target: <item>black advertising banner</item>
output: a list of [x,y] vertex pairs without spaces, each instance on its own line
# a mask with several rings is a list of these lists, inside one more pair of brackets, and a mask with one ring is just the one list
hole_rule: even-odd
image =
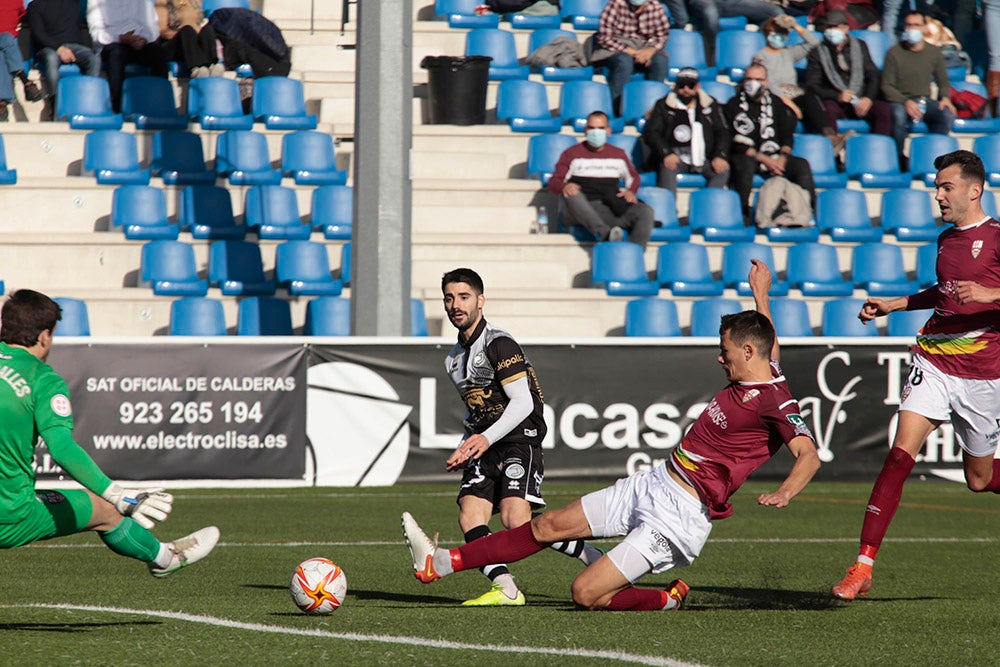
[[[75,439],[111,478],[133,480],[304,478],[306,462],[305,431],[305,392],[306,352],[302,345],[185,343],[99,344],[83,345],[59,342],[48,361],[67,381],[73,406]],[[59,479],[59,472],[43,448],[38,450],[35,465],[41,479]]]

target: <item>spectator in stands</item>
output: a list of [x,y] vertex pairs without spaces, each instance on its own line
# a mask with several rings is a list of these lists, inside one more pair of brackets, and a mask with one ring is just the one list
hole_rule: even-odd
[[732,17],[745,16],[749,23],[760,26],[768,20],[785,13],[786,9],[782,7],[782,3],[773,3],[766,0],[717,0],[718,12],[721,17]]
[[15,100],[14,87],[14,78],[20,79],[24,88],[25,98],[31,102],[41,99],[41,91],[35,83],[29,81],[23,66],[24,61],[18,44],[17,37],[20,24],[25,12],[23,0],[0,0],[0,53],[4,59],[0,66],[0,121],[7,121],[9,117],[9,105]]
[[191,78],[210,76],[223,76],[225,69],[219,62],[216,35],[213,28],[205,22],[201,0],[155,0],[155,7],[159,24],[160,37],[159,42],[165,52],[167,60],[178,62],[190,70]]
[[751,216],[750,197],[754,175],[765,177],[781,176],[809,192],[812,207],[815,211],[815,188],[810,165],[805,159],[792,155],[796,117],[779,96],[772,94],[768,85],[768,74],[765,65],[754,63],[747,68],[740,92],[726,104],[725,113],[731,131],[730,162],[731,168],[729,186],[740,195],[745,224],[750,224]]
[[880,73],[872,59],[865,42],[850,35],[847,17],[842,10],[832,10],[827,13],[821,26],[824,30],[824,41],[809,53],[806,75],[806,90],[819,96],[823,101],[830,126],[836,127],[838,118],[865,119],[874,133],[892,136],[892,119],[890,107],[885,101],[877,99],[880,88]]
[[84,75],[96,76],[100,74],[100,60],[96,53],[88,46],[90,39],[80,21],[80,0],[33,0],[28,8],[27,17],[34,45],[36,49],[35,58],[41,65],[41,79],[46,100],[39,120],[53,121],[59,77],[59,69],[62,64],[75,63]]
[[[835,154],[843,149],[848,134],[838,134],[835,124],[830,123],[822,101],[816,94],[805,91],[798,83],[798,76],[795,63],[809,54],[820,42],[814,35],[790,16],[785,15],[767,20],[761,29],[768,45],[754,55],[753,61],[763,64],[767,68],[770,91],[781,98],[803,124],[805,131],[827,136],[833,144]],[[791,30],[795,30],[804,39],[803,43],[788,46],[787,41]]]
[[137,63],[149,68],[151,75],[165,78],[169,76],[168,64],[164,50],[158,42],[160,34],[154,5],[147,0],[88,0],[87,20],[95,48],[100,49],[100,55],[106,66],[113,111],[120,112],[123,81],[126,64]]
[[609,0],[600,16],[599,27],[594,39],[595,47],[590,61],[607,66],[608,70],[607,80],[611,90],[615,115],[620,113],[623,88],[635,71],[644,72],[646,80],[665,81],[668,68],[668,57],[664,51],[669,33],[669,25],[664,6],[655,0]]
[[[904,30],[900,37],[900,42],[887,51],[882,78],[882,93],[891,106],[894,128],[894,135],[902,167],[908,167],[904,152],[904,142],[914,123],[923,119],[931,133],[949,134],[955,118],[955,108],[950,99],[950,82],[941,49],[925,41],[923,35],[925,16],[919,12],[908,12],[904,18]],[[932,76],[936,81],[939,99],[935,100],[931,97]]]
[[661,0],[667,8],[671,27],[683,30],[687,24],[691,23],[691,15],[695,17],[695,25],[702,33],[705,49],[706,61],[709,66],[715,66],[715,44],[716,36],[720,30],[719,11],[716,0]]
[[[607,115],[601,111],[593,111],[587,118],[584,141],[564,151],[557,162],[554,173],[547,186],[549,192],[563,196],[563,216],[569,225],[581,225],[603,241],[622,241],[628,231],[629,240],[645,247],[651,235],[654,222],[654,212],[649,206],[637,199],[636,194],[640,185],[638,173],[625,152],[606,141],[611,133]],[[624,182],[625,188],[620,188],[620,182]]]
[[692,67],[679,70],[673,91],[655,103],[649,113],[641,138],[650,149],[650,167],[658,172],[658,186],[677,193],[677,173],[698,173],[706,177],[709,187],[725,188],[729,179],[729,165],[727,158],[731,138],[720,105],[701,89],[698,71]]

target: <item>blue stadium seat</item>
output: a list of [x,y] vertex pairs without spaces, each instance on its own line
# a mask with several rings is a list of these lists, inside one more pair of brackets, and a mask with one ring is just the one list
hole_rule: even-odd
[[268,76],[255,79],[252,100],[252,115],[255,121],[264,123],[267,129],[282,130],[314,130],[318,124],[317,115],[307,113],[303,85],[301,81],[281,76]]
[[570,22],[575,30],[597,30],[599,26],[599,19],[607,0],[561,0],[560,4],[562,17]]
[[691,336],[718,337],[721,321],[721,317],[726,314],[741,312],[743,308],[738,300],[725,298],[709,298],[696,301],[691,304]]
[[933,313],[933,309],[928,309],[924,310],[912,310],[896,311],[888,314],[887,319],[887,335],[913,338],[922,328]]
[[223,336],[227,334],[223,304],[218,299],[202,297],[187,297],[176,300],[171,303],[170,313],[169,336]]
[[748,17],[741,15],[739,16],[719,16],[719,22],[720,30],[745,30],[748,24]]
[[179,225],[168,220],[166,198],[162,189],[145,185],[124,185],[115,189],[112,196],[111,221],[113,227],[123,230],[126,238],[133,240],[178,239]]
[[[93,174],[99,184],[119,185],[124,184],[148,184],[150,179],[150,170],[140,168],[135,135],[117,130],[106,129],[92,131],[86,135],[84,142],[83,170],[85,174]],[[78,77],[82,78],[96,78],[94,77]]]
[[692,31],[672,30],[665,49],[669,58],[669,64],[667,77],[668,81],[674,81],[680,69],[689,67],[698,70],[700,79],[704,81],[715,80],[717,75],[717,68],[708,66],[705,51],[704,39],[701,33]]
[[279,285],[284,286],[290,294],[298,296],[328,295],[335,296],[342,292],[343,282],[332,278],[326,244],[300,240],[282,242],[276,248],[275,272]]
[[658,250],[657,277],[659,284],[670,289],[674,296],[722,296],[724,284],[719,280],[715,280],[712,276],[706,247],[699,243],[690,243],[678,242],[661,245]]
[[771,316],[778,337],[807,336],[812,336],[813,333],[809,318],[808,304],[804,301],[799,299],[784,298],[770,299]]
[[904,268],[902,251],[899,245],[888,243],[863,243],[854,247],[852,257],[852,280],[856,286],[874,296],[903,296],[916,292],[918,287],[916,282],[908,280]]
[[299,211],[295,189],[278,185],[258,185],[247,188],[244,208],[245,224],[248,229],[255,231],[260,239],[272,239],[284,240],[295,239],[306,240],[310,237],[312,229],[310,225],[303,224]]
[[613,111],[612,101],[610,89],[606,83],[597,81],[567,81],[562,86],[560,97],[559,115],[562,120],[571,124],[576,132],[582,132],[585,128],[587,116],[593,111],[598,110],[602,111],[608,115],[610,128],[613,133],[618,133],[623,131],[625,123],[623,118],[616,117]]
[[722,277],[723,282],[726,287],[736,289],[738,294],[745,296],[753,295],[747,278],[752,266],[751,259],[757,259],[763,261],[772,272],[772,284],[769,292],[771,296],[784,296],[788,294],[789,287],[788,283],[777,279],[777,273],[772,250],[770,245],[748,242],[737,242],[726,246],[723,250]]
[[152,138],[152,155],[150,165],[152,174],[161,178],[166,185],[214,185],[217,177],[214,171],[209,170],[205,163],[201,137],[188,131],[168,130],[155,133]]
[[500,83],[497,95],[497,119],[506,122],[513,132],[559,132],[562,124],[562,119],[551,114],[545,85],[536,81],[522,80],[505,80]]
[[135,124],[136,129],[155,130],[183,130],[188,127],[189,119],[177,111],[173,88],[169,80],[164,78],[151,76],[139,76],[124,79],[122,91],[122,115],[124,120]]
[[995,197],[992,191],[988,189],[984,189],[981,199],[981,204],[983,209],[986,214],[995,219],[997,219],[998,215]]
[[875,321],[864,325],[858,318],[858,314],[864,304],[864,299],[848,298],[841,299],[831,299],[823,303],[821,331],[823,336],[852,337],[877,336],[878,331]]
[[651,207],[654,212],[654,221],[660,225],[654,228],[650,240],[657,242],[673,242],[680,241],[685,242],[690,240],[691,232],[690,228],[681,226],[677,215],[675,195],[672,191],[654,186],[645,186],[640,188],[637,194],[638,198]]
[[[638,172],[643,166],[642,143],[638,136],[621,133],[616,134],[611,134],[608,138],[608,144],[616,146],[624,151]],[[648,185],[653,185],[656,183],[648,183]]]
[[531,14],[523,12],[507,13],[507,17],[513,29],[526,30],[549,29],[559,29],[561,24],[561,17],[557,14]]
[[874,226],[868,212],[865,194],[859,190],[843,188],[824,190],[817,195],[817,204],[816,219],[819,229],[829,234],[834,241],[843,242],[863,242],[880,241],[883,234],[882,228]]
[[83,300],[65,297],[54,297],[53,300],[61,307],[61,317],[53,333],[54,336],[91,336],[87,303]]
[[660,81],[639,80],[627,82],[623,88],[622,99],[622,117],[626,124],[633,124],[641,133],[646,121],[646,115],[656,102],[666,96],[671,89],[668,85]]
[[892,232],[899,241],[915,241],[919,242],[935,240],[944,228],[937,225],[932,205],[931,192],[913,189],[893,189],[883,193],[881,203],[881,226],[887,232]]
[[195,185],[184,188],[181,192],[178,217],[181,229],[190,232],[194,239],[218,239],[241,240],[246,236],[246,226],[237,225],[233,212],[230,192],[225,188],[208,185]]
[[917,264],[916,277],[920,288],[924,289],[937,283],[936,265],[937,259],[937,243],[928,243],[917,248]]
[[527,79],[530,73],[530,68],[526,65],[519,65],[514,36],[511,31],[500,29],[476,28],[469,31],[466,36],[465,56],[487,56],[493,59],[489,65],[489,81],[497,81],[512,79]]
[[927,187],[933,187],[937,171],[933,164],[935,159],[939,156],[959,149],[959,144],[957,138],[951,135],[935,134],[924,134],[911,137],[910,143],[909,164],[911,177],[921,180]]
[[244,114],[238,84],[235,80],[222,77],[204,77],[190,80],[188,91],[187,112],[190,117],[197,120],[204,130],[250,130],[253,125],[253,115]]
[[732,30],[716,33],[716,66],[720,74],[725,74],[733,81],[742,80],[747,66],[752,62],[754,54],[765,47],[766,43],[762,34],[758,32]]
[[239,301],[236,334],[244,336],[289,336],[294,334],[291,319],[290,304],[287,300],[271,297],[255,297],[246,298]]
[[810,164],[816,188],[843,188],[847,186],[848,179],[846,174],[837,171],[832,142],[826,136],[815,134],[796,134],[794,138],[793,155],[806,159]]
[[310,225],[314,230],[323,232],[325,238],[333,240],[348,240],[352,238],[353,220],[353,188],[345,185],[330,185],[314,189],[311,196],[311,214]]
[[[987,116],[986,118],[955,118],[952,128],[952,132],[957,134],[970,133],[982,133],[986,134],[1000,132],[1000,118]],[[955,78],[950,80],[951,88],[962,91],[971,91],[985,98],[989,98],[988,92],[984,84]],[[983,31],[975,31],[968,36],[970,37],[977,34],[982,35]],[[966,50],[971,52],[967,46]]]
[[227,177],[231,185],[279,185],[282,177],[281,171],[272,169],[265,135],[252,131],[227,131],[218,136],[216,148],[216,171],[220,176]]
[[720,105],[724,105],[737,94],[736,88],[730,84],[714,80],[700,81],[702,90],[715,99]]
[[536,135],[529,138],[528,144],[527,167],[527,173],[530,178],[538,178],[544,187],[553,174],[559,158],[564,151],[577,143],[577,139],[573,135],[553,133]]
[[890,136],[872,134],[860,134],[848,138],[846,145],[845,170],[849,178],[858,180],[863,188],[871,187],[882,188],[898,188],[909,187],[912,176],[907,172],[901,172],[895,142]]
[[629,242],[605,242],[594,244],[591,273],[592,287],[603,288],[611,296],[655,296],[659,291],[659,284],[648,279],[645,264],[643,247]]
[[206,17],[210,16],[214,10],[224,8],[234,8],[251,9],[250,0],[203,0],[202,9]]
[[850,35],[864,42],[867,46],[873,62],[879,70],[883,70],[886,54],[890,46],[889,41],[888,34],[884,32],[865,29],[850,30]]
[[[532,71],[536,71],[542,75],[543,80],[548,81],[589,80],[593,78],[594,70],[593,66],[588,65],[583,67],[569,67],[543,66],[539,68],[533,68]],[[567,37],[576,40],[576,34],[570,31],[558,29],[537,29],[529,37],[529,54],[560,37]]]
[[624,329],[625,336],[633,337],[637,336],[646,337],[680,336],[681,332],[676,305],[673,301],[656,297],[648,297],[631,300],[626,305]]
[[344,286],[350,286],[352,271],[352,245],[350,241],[341,246],[339,275],[339,279]]
[[312,300],[307,303],[303,334],[310,336],[351,336],[351,306],[350,299],[337,296],[324,296]]
[[16,169],[8,169],[4,144],[2,135],[0,135],[0,185],[9,185],[16,184],[17,180],[17,173]]
[[[342,185],[347,183],[347,172],[337,168],[335,149],[332,136],[324,132],[306,130],[290,132],[282,136],[282,146],[281,153],[283,174],[292,177],[298,185]],[[275,77],[265,77],[266,80]]]
[[691,193],[689,204],[689,226],[703,235],[706,241],[737,242],[742,241],[746,242],[753,241],[757,228],[745,226],[738,194],[732,190],[717,188],[705,188]]
[[994,186],[1000,185],[1000,134],[991,134],[978,137],[973,142],[973,151],[983,160],[987,175],[989,185]]
[[482,3],[478,0],[435,0],[434,8],[435,20],[447,20],[450,28],[497,28],[500,21],[500,15],[492,12],[481,15],[475,14],[475,8]]
[[144,244],[141,251],[140,268],[140,285],[151,286],[154,294],[164,296],[204,296],[208,289],[208,280],[199,279],[193,246],[187,243],[171,240],[155,240]]
[[210,284],[219,288],[224,295],[230,296],[253,295],[273,295],[277,287],[276,281],[266,278],[260,248],[256,243],[238,240],[223,240],[213,242],[209,248],[209,263],[208,272]]
[[801,291],[804,296],[849,296],[854,293],[852,283],[843,279],[835,246],[821,243],[799,243],[788,248],[786,274],[790,286]]
[[411,336],[428,336],[429,334],[425,309],[423,301],[414,297],[411,301]]
[[123,115],[114,113],[111,106],[110,91],[107,80],[97,76],[78,76],[59,79],[57,90],[55,116],[57,120],[69,122],[71,128],[96,130],[105,129],[120,129],[123,124]]

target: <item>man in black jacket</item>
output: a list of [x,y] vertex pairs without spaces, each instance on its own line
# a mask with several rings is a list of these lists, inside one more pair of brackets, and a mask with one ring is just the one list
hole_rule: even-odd
[[705,176],[709,187],[724,188],[728,183],[730,166],[727,159],[731,137],[720,106],[711,96],[701,90],[698,72],[692,68],[684,68],[678,73],[673,91],[655,103],[649,113],[641,138],[650,149],[649,167],[658,173],[658,186],[677,193],[677,173],[695,173]]
[[100,59],[90,47],[91,40],[81,20],[80,0],[33,0],[27,9],[27,18],[34,46],[37,50],[35,57],[41,64],[41,77],[45,98],[45,103],[40,120],[52,121],[59,78],[59,69],[62,64],[76,64],[84,75],[98,76],[100,72]]

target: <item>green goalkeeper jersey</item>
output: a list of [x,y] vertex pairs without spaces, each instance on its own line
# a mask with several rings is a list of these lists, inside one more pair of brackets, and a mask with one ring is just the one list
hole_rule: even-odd
[[111,480],[100,470],[90,457],[72,438],[72,411],[67,384],[50,366],[24,349],[0,343],[0,523],[14,523],[25,517],[30,503],[35,502],[34,448],[40,436],[44,440],[54,461],[86,488],[99,495],[111,484]]

